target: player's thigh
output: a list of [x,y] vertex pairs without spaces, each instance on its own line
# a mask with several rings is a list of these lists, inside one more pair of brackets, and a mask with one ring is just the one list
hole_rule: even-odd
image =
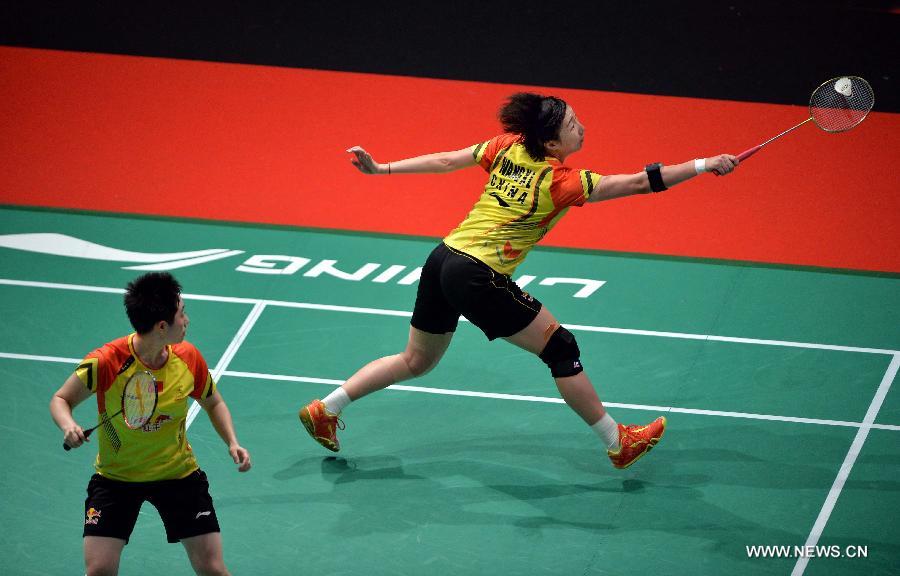
[[558,321],[546,307],[542,306],[536,317],[523,329],[511,336],[505,338],[507,341],[535,354],[539,356],[544,349],[548,340],[553,333],[560,325]]
[[86,574],[89,576],[98,575],[117,574],[122,551],[126,543],[123,539],[113,537],[97,536],[84,536],[83,541]]
[[409,336],[405,352],[407,356],[417,362],[427,366],[432,367],[438,363],[448,348],[453,338],[454,332],[449,332],[436,334],[424,331],[410,325]]
[[184,478],[175,480],[167,480],[156,483],[147,499],[158,509],[164,525],[168,542],[173,543],[192,537],[213,533],[218,533],[220,529],[214,504],[209,491],[209,484],[205,472],[199,469]]
[[466,254],[453,252],[449,257],[442,270],[441,283],[442,289],[450,305],[457,310],[484,333],[488,339],[507,338],[518,333],[531,324],[542,308],[540,301],[524,291],[507,275],[497,272],[485,264]]
[[222,574],[226,573],[223,556],[222,538],[220,533],[214,532],[186,538],[181,540],[194,570],[199,574]]
[[457,329],[460,313],[448,301],[444,294],[441,284],[441,275],[448,257],[452,255],[446,246],[440,244],[432,252],[422,268],[418,284],[417,293],[411,323],[413,327],[425,333],[436,334],[452,333]]
[[121,540],[123,544],[127,543],[136,523],[144,498],[144,483],[132,483],[108,479],[95,473],[88,484],[84,508],[83,537],[101,537]]

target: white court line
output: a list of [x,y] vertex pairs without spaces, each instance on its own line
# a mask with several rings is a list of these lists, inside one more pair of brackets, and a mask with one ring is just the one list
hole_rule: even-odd
[[[862,427],[863,423],[856,422],[736,412],[608,402],[604,402],[604,406],[625,409],[724,417],[787,422],[817,425],[852,427]],[[522,401],[562,404],[563,400],[557,397],[545,397],[422,387],[403,385],[392,385],[388,389],[436,394]],[[344,380],[235,371],[225,369],[225,354],[214,372],[214,378],[218,381],[222,376],[266,380],[324,384],[335,386],[343,384]],[[80,363],[81,359],[0,352],[0,358],[75,364]],[[900,431],[900,425],[871,424],[870,428],[893,431]],[[239,343],[236,336],[232,343],[235,352],[246,336],[246,331]]]
[[[570,330],[695,340],[813,349],[860,353],[894,355],[900,354],[900,350],[896,350],[774,340],[731,337],[725,336],[655,331],[570,324],[562,324]],[[280,307],[400,317],[411,317],[411,312],[395,310],[309,303],[209,295],[183,294],[185,300],[200,300],[225,303],[254,304],[262,303],[270,307]],[[6,279],[0,279],[0,285],[5,285],[95,292],[124,293],[123,289],[91,286]]]
[[124,294],[125,290],[121,288],[115,288],[92,286],[31,281],[4,279],[0,279],[0,285],[7,285],[27,287],[31,287],[80,291],[109,293]]
[[0,352],[0,358],[36,361],[51,362],[73,364],[79,364],[84,358],[72,358],[56,357],[26,354],[6,353]]
[[[839,497],[867,437],[874,421],[900,368],[900,355],[895,355],[892,360],[871,402],[866,414],[829,492],[806,542],[806,546],[816,546],[822,534]],[[797,560],[791,576],[802,576],[809,562],[809,557],[802,556]]]
[[659,337],[708,341],[789,347],[860,353],[895,355],[900,352],[894,350],[811,343],[771,340],[696,334],[691,334],[630,329],[562,324],[570,330]]
[[[787,422],[805,424],[850,427],[862,427],[862,423],[856,422],[749,413],[635,404],[604,402],[605,407],[660,412],[667,412],[698,415]],[[445,395],[547,403],[564,404],[564,399],[557,397],[546,397],[460,390],[394,384],[387,389]],[[231,377],[280,381],[323,384],[337,386],[343,384],[343,380],[296,376],[267,374],[226,370],[221,375]],[[872,424],[870,428],[896,431],[900,431],[900,425]]]
[[[266,307],[265,302],[257,302],[252,309],[218,362],[212,373],[213,380],[217,382],[232,360]],[[190,427],[200,410],[200,404],[195,401],[191,406],[187,416],[186,429]]]
[[[340,385],[340,381],[310,378],[269,375],[250,375],[246,373],[226,371],[227,366],[258,317],[254,312],[269,306],[391,316],[410,317],[412,313],[404,311],[247,298],[191,294],[183,294],[184,299],[228,303],[253,304],[254,308],[245,323],[250,322],[247,330],[238,332],[229,348],[235,347],[230,354],[226,351],[216,368],[216,372],[230,376],[322,383]],[[570,330],[642,336],[776,346],[875,354],[888,354],[896,358],[900,353],[896,350],[760,339],[643,330],[568,324],[563,324]],[[711,411],[697,409],[605,403],[612,407],[646,410],[659,410],[680,413],[720,416],[826,425],[860,427],[860,423],[732,412]],[[0,285],[6,285],[110,293],[124,293],[124,289],[81,285],[5,279],[0,279]],[[395,385],[391,388],[434,393],[559,403],[561,399],[447,390]],[[71,361],[68,359],[51,359],[47,357],[29,357],[25,355],[8,355],[0,352],[0,357],[31,359],[47,359],[51,361]],[[871,424],[869,428],[892,430],[900,429],[898,426]],[[189,415],[189,425],[198,410],[196,405],[191,408],[193,415]]]

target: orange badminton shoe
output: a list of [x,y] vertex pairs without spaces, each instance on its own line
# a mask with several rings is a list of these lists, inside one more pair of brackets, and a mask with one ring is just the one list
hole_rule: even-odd
[[649,424],[644,426],[619,424],[619,451],[608,451],[608,455],[615,468],[623,469],[628,467],[651,450],[657,444],[664,434],[666,425],[666,418],[661,416]]
[[328,411],[322,401],[316,399],[299,411],[299,418],[311,437],[324,447],[336,453],[340,450],[340,444],[336,435],[337,429],[344,430],[344,425],[337,415]]

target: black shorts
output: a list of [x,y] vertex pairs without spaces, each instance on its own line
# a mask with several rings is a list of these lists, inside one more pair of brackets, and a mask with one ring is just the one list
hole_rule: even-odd
[[431,253],[423,267],[419,282],[417,296],[411,323],[413,327],[429,333],[438,334],[455,331],[460,314],[465,317],[483,331],[489,340],[511,336],[528,326],[541,310],[542,304],[536,299],[519,288],[508,275],[501,274],[476,258],[440,243]]
[[168,542],[175,543],[185,538],[220,531],[206,475],[203,471],[199,469],[183,479],[148,482],[127,482],[108,479],[98,474],[93,475],[87,487],[88,496],[85,501],[85,519],[83,536],[102,536],[122,539],[128,542],[143,502],[148,501],[156,507],[165,526]]

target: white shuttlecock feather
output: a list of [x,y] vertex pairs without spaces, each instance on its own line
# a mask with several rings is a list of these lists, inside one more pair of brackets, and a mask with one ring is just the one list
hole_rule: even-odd
[[834,89],[841,94],[848,98],[852,96],[852,83],[850,79],[846,77],[842,77],[836,81],[834,85]]

